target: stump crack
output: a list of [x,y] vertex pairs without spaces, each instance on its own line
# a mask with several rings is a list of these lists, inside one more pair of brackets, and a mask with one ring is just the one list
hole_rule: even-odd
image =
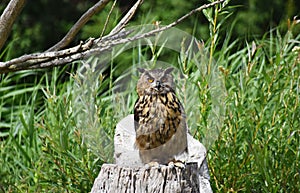
[[166,185],[167,183],[167,178],[168,170],[167,168],[164,175],[164,179],[162,187],[163,192],[165,192]]

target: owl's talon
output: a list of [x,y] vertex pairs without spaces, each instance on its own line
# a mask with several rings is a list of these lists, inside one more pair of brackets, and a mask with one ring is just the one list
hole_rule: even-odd
[[185,163],[179,161],[174,163],[175,166],[180,168],[183,169],[185,168]]
[[168,165],[169,166],[172,168],[177,167],[183,169],[185,168],[185,162],[184,162],[180,160],[173,160],[169,162]]
[[145,165],[146,169],[150,169],[152,167],[160,167],[159,163],[157,162],[149,162],[149,163]]

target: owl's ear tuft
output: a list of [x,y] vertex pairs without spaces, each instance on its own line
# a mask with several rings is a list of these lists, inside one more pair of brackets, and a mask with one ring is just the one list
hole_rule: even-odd
[[169,74],[175,69],[172,67],[168,67],[170,68],[165,69],[165,74]]
[[144,73],[146,70],[143,68],[137,68],[140,73]]

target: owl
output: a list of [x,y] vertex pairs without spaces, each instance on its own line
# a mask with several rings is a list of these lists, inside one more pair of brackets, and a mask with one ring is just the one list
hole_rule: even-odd
[[134,107],[134,118],[136,137],[135,145],[138,149],[141,160],[144,164],[152,163],[167,164],[172,161],[176,161],[175,156],[187,153],[187,129],[186,118],[183,106],[178,99],[175,93],[175,86],[172,74],[173,68],[148,70],[139,68],[140,77],[137,83],[137,88],[138,98]]

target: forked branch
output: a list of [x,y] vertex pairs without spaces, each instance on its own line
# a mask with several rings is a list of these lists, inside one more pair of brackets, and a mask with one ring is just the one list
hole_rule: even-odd
[[48,51],[56,51],[61,49],[65,47],[70,44],[70,43],[83,26],[88,22],[91,17],[101,10],[107,5],[110,0],[101,0],[83,14],[80,18],[72,27],[62,40],[60,41],[55,45],[47,50]]

